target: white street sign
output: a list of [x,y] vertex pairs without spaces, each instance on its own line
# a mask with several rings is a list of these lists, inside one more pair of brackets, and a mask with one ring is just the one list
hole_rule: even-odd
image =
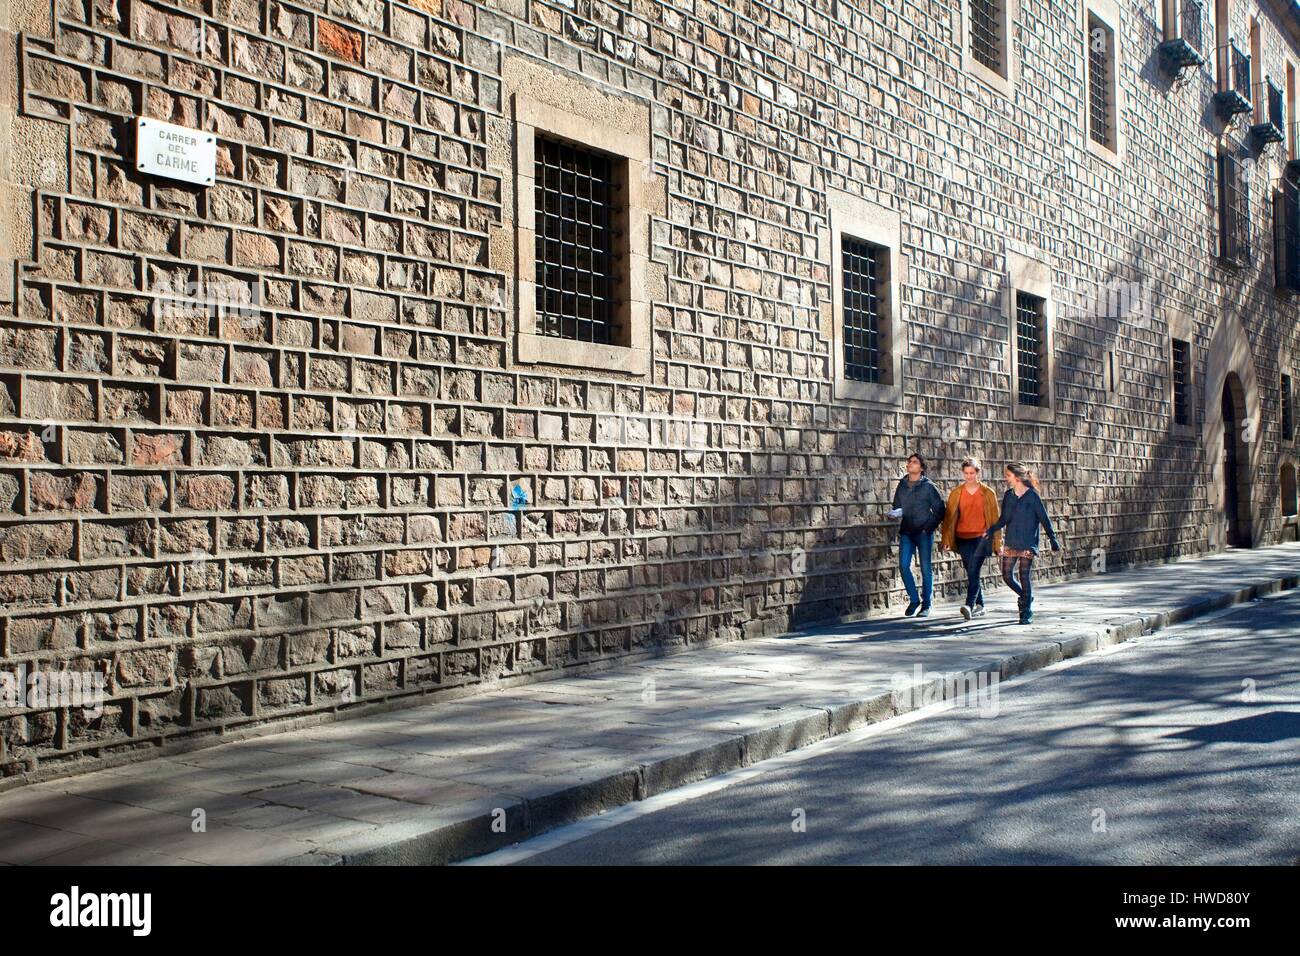
[[136,155],[138,172],[166,177],[206,186],[215,183],[216,144],[214,135],[154,119],[137,118],[136,135]]

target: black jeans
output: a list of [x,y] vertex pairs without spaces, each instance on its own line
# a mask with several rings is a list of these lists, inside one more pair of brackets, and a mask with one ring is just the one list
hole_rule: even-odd
[[970,607],[983,606],[984,599],[980,577],[982,566],[988,555],[978,555],[981,538],[957,538],[955,543],[968,577],[967,591],[965,604]]

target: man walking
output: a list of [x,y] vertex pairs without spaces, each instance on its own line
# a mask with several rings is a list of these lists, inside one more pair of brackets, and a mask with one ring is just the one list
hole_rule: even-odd
[[[926,475],[927,465],[920,453],[913,453],[906,461],[906,474],[900,479],[895,492],[890,516],[899,520],[899,567],[909,600],[904,616],[929,617],[933,587],[932,561],[933,535],[941,523],[945,512],[945,504],[937,487]],[[922,577],[922,588],[919,597],[911,566],[914,556],[919,558]]]

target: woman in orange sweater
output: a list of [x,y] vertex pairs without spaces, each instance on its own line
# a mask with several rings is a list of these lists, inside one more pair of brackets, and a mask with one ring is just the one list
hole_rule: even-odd
[[948,497],[945,514],[941,527],[941,549],[959,552],[968,577],[966,600],[960,611],[965,620],[984,615],[984,603],[980,575],[983,562],[1000,547],[1000,533],[994,532],[991,551],[983,535],[999,520],[999,508],[995,492],[981,481],[981,471],[978,459],[968,458],[962,462],[963,483],[952,490]]

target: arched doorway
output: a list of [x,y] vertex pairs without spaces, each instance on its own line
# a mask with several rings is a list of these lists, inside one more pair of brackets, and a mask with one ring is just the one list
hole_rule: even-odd
[[1254,438],[1253,432],[1248,434],[1249,427],[1244,390],[1237,373],[1231,372],[1226,375],[1222,392],[1223,452],[1224,507],[1226,520],[1226,544],[1231,547],[1250,547],[1252,543],[1250,484],[1250,454],[1246,442]]

